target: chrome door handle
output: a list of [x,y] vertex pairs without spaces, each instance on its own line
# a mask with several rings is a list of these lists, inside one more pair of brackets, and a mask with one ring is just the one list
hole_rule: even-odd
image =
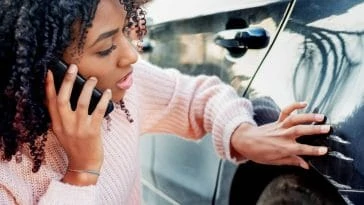
[[249,27],[251,28],[237,29],[231,29],[222,31],[217,33],[214,38],[214,41],[216,44],[229,50],[232,49],[260,49],[264,48],[268,45],[270,37],[268,33],[264,28],[258,27]]

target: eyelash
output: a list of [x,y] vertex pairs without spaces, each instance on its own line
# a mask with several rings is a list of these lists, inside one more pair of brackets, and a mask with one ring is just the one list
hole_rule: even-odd
[[116,49],[117,46],[113,44],[111,47],[106,50],[98,52],[97,53],[100,57],[104,57],[109,55],[112,51]]

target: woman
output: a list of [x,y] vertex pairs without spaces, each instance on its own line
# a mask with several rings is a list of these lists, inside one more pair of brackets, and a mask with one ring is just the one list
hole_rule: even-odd
[[[322,121],[325,116],[318,114],[290,114],[295,110],[304,108],[306,103],[295,103],[284,109],[276,122],[258,127],[253,120],[253,114],[251,104],[248,100],[239,98],[231,87],[223,84],[218,78],[204,76],[192,77],[183,75],[172,69],[162,70],[139,59],[128,37],[132,31],[134,36],[142,37],[145,32],[143,13],[139,6],[144,2],[124,0],[37,0],[2,0],[0,4],[0,50],[1,74],[0,111],[1,115],[0,132],[1,139],[0,143],[2,159],[0,173],[0,200],[2,204],[140,204],[140,190],[138,146],[138,137],[144,133],[157,132],[172,133],[191,139],[199,139],[207,132],[211,132],[216,150],[221,157],[235,161],[252,160],[260,163],[296,165],[308,169],[307,163],[298,155],[323,155],[327,152],[327,147],[315,147],[299,144],[294,140],[299,136],[329,132],[330,126],[326,125],[317,126],[308,124]],[[56,92],[53,73],[49,70],[50,62],[59,59],[70,65],[60,89]],[[69,101],[73,84],[77,73],[81,74],[87,81],[80,96],[75,111],[71,107]],[[88,107],[92,90],[95,86],[104,93],[94,112],[88,115]],[[116,109],[104,118],[105,109],[110,99],[114,102]]]

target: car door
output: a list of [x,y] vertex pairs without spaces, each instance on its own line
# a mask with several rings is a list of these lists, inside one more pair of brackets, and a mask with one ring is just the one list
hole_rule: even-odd
[[[226,83],[233,85],[241,95],[245,92],[250,80],[269,49],[279,29],[290,4],[289,0],[227,0],[173,1],[155,0],[145,7],[152,23],[149,27],[148,35],[144,41],[144,51],[142,56],[149,61],[162,67],[171,67],[179,69],[181,72],[193,75],[201,74],[218,76]],[[143,193],[144,201],[148,204],[213,204],[216,193],[219,173],[221,166],[221,161],[217,156],[213,147],[211,137],[208,135],[198,142],[183,139],[177,136],[149,134],[142,137],[141,145]],[[237,34],[242,35],[247,33],[259,40],[253,44],[251,39],[247,45],[233,44],[242,39]],[[222,199],[220,194],[219,201],[228,201],[228,189],[225,193],[226,199]]]
[[319,112],[326,115],[328,123],[332,125],[333,131],[331,135],[306,141],[312,144],[323,144],[330,146],[330,151],[326,157],[312,158],[310,161],[311,165],[330,181],[332,185],[340,192],[348,204],[363,204],[364,192],[364,156],[363,152],[364,142],[363,134],[364,130],[364,52],[364,21],[361,17],[364,10],[364,0],[327,0],[323,1],[311,0],[297,0],[284,30],[280,33],[269,54],[256,74],[250,88],[256,92],[253,98],[260,96],[269,96],[281,108],[295,101],[305,101],[309,103],[305,112]]

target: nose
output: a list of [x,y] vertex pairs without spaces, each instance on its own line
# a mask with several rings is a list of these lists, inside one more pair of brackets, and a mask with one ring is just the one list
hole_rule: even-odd
[[137,51],[136,50],[134,46],[129,41],[126,37],[122,37],[121,42],[120,50],[119,53],[118,66],[122,68],[130,65],[135,63],[137,61],[138,57]]

